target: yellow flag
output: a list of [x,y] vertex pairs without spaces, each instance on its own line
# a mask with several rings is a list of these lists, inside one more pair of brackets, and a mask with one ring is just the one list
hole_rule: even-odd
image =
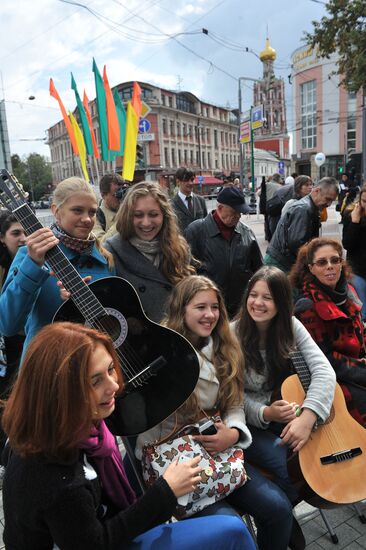
[[86,181],[89,182],[89,176],[87,171],[86,162],[86,147],[83,135],[81,131],[75,118],[71,112],[69,112],[69,115],[74,132],[79,152],[80,161],[83,174]]
[[128,102],[127,109],[125,143],[122,178],[128,181],[133,181],[136,161],[136,157],[137,135],[138,134],[137,117],[136,113],[132,106],[131,102]]

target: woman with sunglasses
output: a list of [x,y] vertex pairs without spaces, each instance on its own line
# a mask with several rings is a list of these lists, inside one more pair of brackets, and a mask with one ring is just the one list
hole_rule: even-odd
[[308,330],[315,341],[326,355],[333,367],[346,399],[347,407],[350,413],[361,425],[366,426],[366,363],[364,327],[361,316],[361,309],[362,305],[354,289],[349,282],[351,275],[348,265],[342,258],[343,251],[342,246],[338,241],[326,238],[317,238],[304,245],[299,251],[296,262],[289,275],[292,285],[300,292],[295,305],[295,314]]

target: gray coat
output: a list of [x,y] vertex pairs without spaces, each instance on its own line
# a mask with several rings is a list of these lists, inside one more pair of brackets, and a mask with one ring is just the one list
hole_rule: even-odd
[[192,194],[192,199],[193,213],[190,213],[187,207],[183,202],[177,193],[171,201],[172,206],[176,214],[181,232],[184,233],[187,226],[192,222],[198,219],[203,218],[207,216],[207,209],[205,199],[195,194]]
[[117,275],[125,279],[133,285],[138,294],[142,304],[144,311],[148,318],[156,322],[160,322],[165,312],[165,305],[172,289],[172,285],[159,270],[128,241],[122,239],[120,235],[116,234],[111,238],[107,240],[104,247],[112,253],[114,259]]

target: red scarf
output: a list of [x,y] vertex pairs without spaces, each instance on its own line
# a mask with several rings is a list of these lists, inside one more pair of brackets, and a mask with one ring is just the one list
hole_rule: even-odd
[[232,237],[234,233],[235,229],[235,227],[229,227],[223,223],[216,210],[212,211],[212,215],[220,231],[220,232],[225,239],[229,241]]

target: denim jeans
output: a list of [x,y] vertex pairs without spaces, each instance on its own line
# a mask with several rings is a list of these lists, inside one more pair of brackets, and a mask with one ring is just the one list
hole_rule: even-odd
[[295,502],[298,498],[298,494],[288,475],[287,466],[287,458],[288,446],[280,446],[281,439],[268,429],[262,429],[252,426],[248,426],[252,435],[252,443],[249,448],[245,451],[245,457],[247,461],[261,468],[268,470],[273,476],[273,482],[280,487],[284,491],[291,502]]
[[189,519],[169,524],[160,525],[135,538],[133,542],[124,548],[128,550],[246,550],[255,550],[255,544],[244,523],[241,519],[235,517],[216,515],[215,516]]
[[238,510],[241,514],[248,513],[254,518],[257,528],[257,543],[260,550],[287,550],[290,535],[292,526],[292,505],[283,491],[274,483],[266,478],[254,467],[246,462],[246,468],[249,478],[246,484],[235,491],[224,500],[208,507],[193,517],[201,517],[216,514],[224,515],[222,514],[237,515]]

